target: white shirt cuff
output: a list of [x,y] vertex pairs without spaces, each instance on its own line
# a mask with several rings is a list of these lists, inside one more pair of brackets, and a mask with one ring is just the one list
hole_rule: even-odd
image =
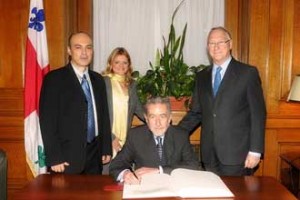
[[261,153],[253,152],[249,151],[249,154],[259,158],[261,157]]
[[117,181],[122,182],[124,182],[124,177],[123,177],[125,172],[129,170],[130,169],[126,169],[122,171],[121,171],[118,176],[117,179]]

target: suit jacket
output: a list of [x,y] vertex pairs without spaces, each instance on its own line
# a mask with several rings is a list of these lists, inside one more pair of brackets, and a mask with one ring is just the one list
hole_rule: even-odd
[[[138,118],[144,121],[144,115],[143,117],[144,111],[143,113],[143,108],[138,98],[136,88],[136,83],[134,80],[129,86],[128,91],[129,98],[128,107],[128,111],[127,128],[128,130],[131,128],[134,115],[135,113],[138,117]],[[113,102],[112,87],[110,77],[106,76],[105,75],[104,80],[105,80],[108,102],[109,113],[111,125],[112,127],[113,119]]]
[[[129,130],[128,136],[125,144],[122,149],[112,161],[110,167],[110,173],[116,180],[120,172],[126,169],[130,169],[134,162],[136,169],[143,167],[152,167],[157,168],[161,165],[153,134],[146,125],[141,125],[143,126],[136,127]],[[198,169],[198,162],[191,145],[189,141],[188,133],[182,129],[170,125],[170,126],[165,134],[163,146],[163,151],[166,164],[162,166],[165,173],[169,173],[175,168],[181,168]]]
[[205,164],[210,162],[212,149],[214,149],[221,163],[225,165],[238,165],[243,164],[249,151],[264,153],[264,135],[265,129],[266,111],[260,77],[256,68],[239,62],[233,58],[230,62],[220,85],[216,97],[213,97],[212,82],[212,66],[198,73],[196,77],[196,84],[192,99],[191,109],[178,125],[190,131],[202,123],[201,134],[201,150],[202,160]]
[[[86,121],[87,113],[87,104],[84,93],[82,89],[79,81],[70,63],[69,64],[61,68],[52,71],[47,74],[44,79],[41,91],[40,100],[40,121],[41,131],[45,149],[46,159],[46,166],[52,166],[64,162],[69,162],[70,166],[67,167],[65,173],[80,173],[84,168],[86,156],[87,136],[87,125]],[[98,131],[98,136],[96,139],[99,151],[99,155],[111,155],[112,151],[111,146],[111,131],[108,110],[106,92],[104,80],[100,74],[89,70],[88,71],[92,85],[95,101],[97,115]],[[101,157],[99,157],[99,162],[101,162]]]

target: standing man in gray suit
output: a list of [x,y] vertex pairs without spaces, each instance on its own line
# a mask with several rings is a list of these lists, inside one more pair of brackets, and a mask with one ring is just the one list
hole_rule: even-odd
[[[189,140],[188,132],[178,127],[170,125],[171,117],[170,103],[168,98],[155,97],[148,100],[145,106],[145,117],[147,124],[129,130],[128,137],[122,149],[112,161],[110,165],[110,173],[116,180],[130,184],[138,184],[144,174],[155,173],[170,173],[173,169],[178,168],[198,169],[198,162]],[[135,169],[132,169],[133,162],[135,165]]]
[[210,67],[198,73],[196,77],[196,83],[192,99],[191,109],[178,125],[190,131],[194,130],[197,126],[201,125],[201,153],[203,165],[206,170],[214,172],[219,175],[239,176],[253,174],[255,168],[258,164],[264,151],[264,144],[266,112],[265,103],[258,70],[256,68],[240,62],[236,60],[231,56],[232,40],[230,33],[223,27],[215,27],[209,32],[207,44],[207,49],[213,63]]

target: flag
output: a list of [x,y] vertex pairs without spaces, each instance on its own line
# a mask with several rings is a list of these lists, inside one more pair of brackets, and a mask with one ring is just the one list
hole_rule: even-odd
[[31,0],[30,3],[28,30],[26,45],[24,87],[24,110],[25,114],[24,127],[24,136],[25,144],[26,160],[34,176],[42,173],[46,173],[45,159],[44,148],[41,136],[39,121],[39,98],[43,77],[49,70],[48,50],[46,33],[45,18],[42,0]]

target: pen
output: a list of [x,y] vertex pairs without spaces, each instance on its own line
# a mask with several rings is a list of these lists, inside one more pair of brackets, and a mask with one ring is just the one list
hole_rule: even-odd
[[135,178],[139,180],[133,169],[129,170],[132,172],[135,177]]

